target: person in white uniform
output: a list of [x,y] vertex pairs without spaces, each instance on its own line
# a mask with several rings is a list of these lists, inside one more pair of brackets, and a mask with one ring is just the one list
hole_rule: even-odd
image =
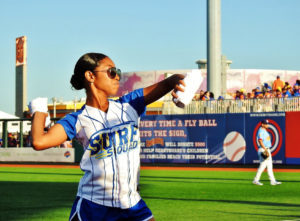
[[[276,180],[273,171],[272,157],[271,154],[270,149],[272,145],[271,140],[270,134],[267,130],[269,121],[267,120],[262,120],[261,122],[261,126],[258,131],[257,135],[257,139],[259,144],[258,156],[260,161],[260,164],[255,177],[253,181],[253,184],[261,186],[264,184],[260,182],[260,177],[267,166],[267,170],[271,185],[279,185],[282,183],[277,181]],[[264,151],[268,151],[269,155],[266,159],[261,155]]]
[[172,97],[177,98],[176,92],[184,90],[183,75],[177,74],[146,88],[138,89],[123,96],[116,100],[111,100],[108,96],[114,96],[118,92],[121,75],[121,71],[115,67],[114,63],[108,56],[98,53],[87,53],[78,60],[75,66],[74,73],[71,78],[71,84],[76,90],[85,89],[87,98],[86,103],[79,111],[69,114],[54,125],[45,134],[44,127],[47,116],[47,98],[37,98],[30,102],[29,108],[33,116],[32,131],[33,145],[35,150],[43,150],[60,144],[74,138],[81,142],[84,148],[84,153],[80,163],[80,167],[84,174],[79,184],[77,195],[70,216],[70,220],[154,220],[152,213],[140,196],[137,190],[137,186],[140,161],[140,148],[139,119],[145,112],[147,105],[157,100],[172,90]]

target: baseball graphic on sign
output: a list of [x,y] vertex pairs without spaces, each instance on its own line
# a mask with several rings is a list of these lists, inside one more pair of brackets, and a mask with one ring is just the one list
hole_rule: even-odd
[[223,145],[223,150],[228,160],[235,162],[240,160],[244,156],[246,148],[246,143],[244,137],[239,133],[235,131],[231,131],[233,132],[228,133],[224,140]]

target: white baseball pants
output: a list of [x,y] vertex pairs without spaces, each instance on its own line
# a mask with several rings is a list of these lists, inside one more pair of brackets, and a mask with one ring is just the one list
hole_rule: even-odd
[[273,182],[275,181],[274,172],[273,174],[273,169],[272,158],[271,153],[269,148],[267,148],[268,151],[270,156],[269,157],[265,159],[261,156],[261,152],[265,151],[264,150],[263,148],[259,148],[258,152],[258,156],[260,161],[260,164],[255,177],[254,180],[255,181],[259,181],[262,174],[266,167],[267,167],[267,170],[270,181]]

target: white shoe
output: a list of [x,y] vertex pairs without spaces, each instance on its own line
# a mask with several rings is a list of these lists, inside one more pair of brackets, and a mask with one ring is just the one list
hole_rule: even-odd
[[279,185],[283,183],[277,181],[273,181],[272,180],[271,185]]
[[262,186],[264,184],[258,181],[253,181],[252,183],[256,185]]

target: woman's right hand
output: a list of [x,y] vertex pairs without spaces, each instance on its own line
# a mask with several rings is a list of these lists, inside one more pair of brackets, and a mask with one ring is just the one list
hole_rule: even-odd
[[43,132],[45,127],[49,127],[51,122],[50,117],[48,113],[48,99],[39,97],[32,100],[28,105],[30,113],[33,119],[32,122],[31,133],[32,131],[32,143],[35,150],[42,150],[60,145],[62,143],[68,139],[67,135],[62,125],[60,124],[56,124],[49,129],[47,133]]
[[46,98],[38,97],[29,102],[28,109],[29,107],[30,115],[32,116],[37,112],[39,112],[47,114],[47,115],[44,126],[46,128],[48,128],[51,124],[50,116],[48,112],[48,98]]

